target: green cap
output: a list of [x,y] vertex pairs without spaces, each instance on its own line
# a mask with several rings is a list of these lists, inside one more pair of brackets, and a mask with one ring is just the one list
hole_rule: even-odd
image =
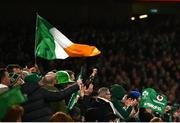
[[40,76],[36,73],[32,73],[28,75],[24,78],[25,83],[26,82],[31,83],[36,83],[40,81],[42,77]]
[[63,84],[73,82],[75,82],[70,79],[70,76],[67,71],[57,71],[56,74],[57,83],[59,84]]

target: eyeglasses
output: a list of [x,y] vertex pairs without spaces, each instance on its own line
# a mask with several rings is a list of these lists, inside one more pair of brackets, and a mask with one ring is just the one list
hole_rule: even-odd
[[111,95],[111,93],[106,93],[106,95]]

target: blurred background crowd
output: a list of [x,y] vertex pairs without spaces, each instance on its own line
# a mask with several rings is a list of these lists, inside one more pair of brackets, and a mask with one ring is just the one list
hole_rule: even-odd
[[[95,24],[75,24],[63,23],[61,26],[57,25],[57,28],[65,34],[68,38],[74,42],[96,46],[102,53],[98,56],[87,58],[70,58],[63,60],[58,60],[48,61],[43,59],[37,58],[37,63],[40,70],[43,75],[52,70],[64,70],[68,69],[74,72],[76,77],[79,72],[82,65],[85,69],[86,77],[90,74],[92,68],[98,68],[98,74],[94,82],[94,90],[96,91],[102,87],[109,87],[115,84],[122,85],[127,92],[134,90],[139,90],[140,92],[145,88],[150,87],[166,95],[168,99],[168,104],[177,110],[180,108],[180,46],[179,37],[180,29],[180,16],[175,14],[150,14],[146,19],[132,21],[129,17],[127,17],[119,23],[115,23],[109,26],[106,22],[98,22]],[[24,68],[31,68],[34,64],[35,59],[34,56],[34,35],[35,29],[31,27],[34,23],[24,21],[10,22],[4,22],[6,21],[0,23],[0,63],[0,67],[3,68],[12,63],[18,64]],[[48,19],[51,24],[50,18]],[[57,22],[53,25],[56,26]]]
[[[172,103],[179,103],[178,97],[180,78],[180,67],[179,40],[178,32],[180,31],[179,27],[179,23],[180,19],[178,16],[166,16],[160,15],[156,16],[152,16],[150,19],[139,22],[133,22],[129,21],[124,23],[120,26],[110,27],[112,28],[107,27],[107,28],[99,26],[87,26],[75,27],[67,28],[71,40],[80,43],[95,45],[102,51],[102,54],[93,58],[71,58],[67,60],[46,61],[41,59],[38,61],[45,62],[40,64],[45,65],[49,65],[49,68],[43,68],[47,70],[56,69],[70,69],[76,72],[78,72],[81,66],[85,66],[86,69],[89,69],[93,67],[99,67],[98,83],[99,87],[103,85],[108,86],[115,83],[124,84],[127,89],[131,90],[132,88],[137,89],[143,87],[147,87],[151,86],[166,93],[170,97],[169,101]],[[19,29],[19,24],[13,23],[11,26],[4,24],[1,25],[1,29],[3,30],[1,34],[1,53],[1,66],[6,65],[9,63],[18,63],[23,66],[27,65],[31,66],[34,62],[34,42],[32,42],[33,38],[33,34],[27,29],[31,30],[30,26],[21,24],[21,26]]]

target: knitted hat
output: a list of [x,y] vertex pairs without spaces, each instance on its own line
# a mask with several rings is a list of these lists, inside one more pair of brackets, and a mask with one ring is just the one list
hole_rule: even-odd
[[130,97],[134,99],[138,99],[141,95],[141,93],[137,91],[131,91],[130,93]]
[[121,85],[115,84],[111,86],[110,90],[113,98],[115,98],[119,100],[123,100],[122,99],[127,92],[126,91]]
[[70,76],[67,71],[57,71],[56,74],[57,83],[59,84],[63,84],[73,82],[75,82],[70,79]]
[[26,76],[25,75],[24,81],[30,83],[36,83],[40,81],[42,77],[40,76],[36,73],[32,73],[30,74]]

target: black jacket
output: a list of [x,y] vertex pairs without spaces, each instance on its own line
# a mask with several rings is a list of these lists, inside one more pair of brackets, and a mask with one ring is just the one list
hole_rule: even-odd
[[28,91],[28,102],[27,102],[22,105],[25,111],[23,116],[22,121],[28,122],[32,121],[41,122],[45,121],[48,122],[53,113],[50,107],[50,102],[57,101],[61,100],[68,96],[69,96],[74,92],[78,90],[79,88],[77,84],[73,84],[73,85],[63,90],[60,90],[60,92],[51,92],[43,88],[36,89],[35,88],[33,92]]
[[110,105],[110,103],[103,100],[99,98],[98,98],[92,102],[91,108],[88,109],[86,114],[85,115],[85,120],[88,122],[93,122],[97,121],[99,122],[103,122],[105,121],[105,117],[109,114],[114,112],[113,111]]

